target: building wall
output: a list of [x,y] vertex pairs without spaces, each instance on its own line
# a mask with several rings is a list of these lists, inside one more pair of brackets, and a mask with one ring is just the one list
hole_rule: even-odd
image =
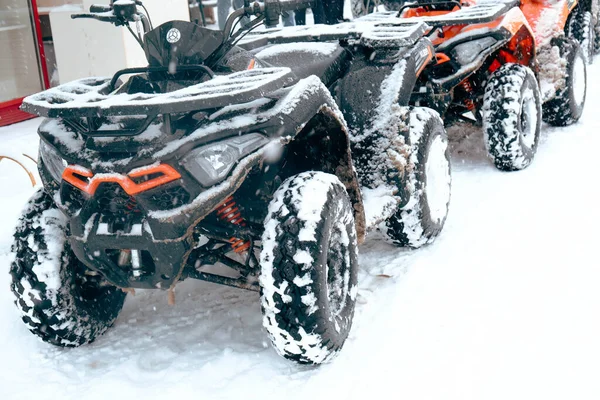
[[[71,20],[70,15],[84,10],[89,10],[89,6],[94,3],[103,3],[98,0],[84,0],[82,5],[62,7],[50,12],[50,20],[60,81],[62,83],[89,76],[110,76],[120,69],[131,67],[138,67],[148,65],[143,51],[125,27],[118,28],[111,24],[87,19]],[[144,4],[148,10],[155,27],[169,20],[189,20],[188,0],[145,0]]]

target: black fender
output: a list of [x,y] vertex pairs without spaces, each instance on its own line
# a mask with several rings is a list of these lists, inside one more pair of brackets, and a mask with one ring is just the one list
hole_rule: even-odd
[[413,47],[393,51],[382,49],[373,51],[371,57],[355,60],[349,72],[334,88],[336,99],[343,113],[346,117],[351,132],[355,134],[372,123],[373,111],[382,104],[382,96],[386,96],[388,90],[393,91],[399,105],[404,106],[408,105],[414,87],[420,74],[426,65],[433,59],[434,51],[433,46],[428,38],[423,38]]
[[345,115],[347,116],[351,134],[351,148],[361,187],[374,189],[384,183],[394,187],[403,187],[404,172],[408,164],[409,137],[408,132],[409,102],[419,74],[423,68],[434,57],[431,43],[428,39],[424,39],[413,48],[394,54],[381,53],[381,60],[376,53],[374,59],[357,62],[350,73],[339,85],[336,89],[337,98]]

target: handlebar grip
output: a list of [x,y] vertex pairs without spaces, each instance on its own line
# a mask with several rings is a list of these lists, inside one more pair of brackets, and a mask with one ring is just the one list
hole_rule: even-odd
[[71,14],[71,19],[75,19],[90,18],[94,18],[89,14]]
[[102,5],[98,4],[92,4],[90,7],[90,12],[93,13],[98,13],[109,12],[112,10],[111,6]]
[[117,17],[113,15],[111,16],[107,15],[91,14],[83,13],[81,14],[73,14],[71,15],[71,19],[95,19],[104,22],[116,23],[119,21]]

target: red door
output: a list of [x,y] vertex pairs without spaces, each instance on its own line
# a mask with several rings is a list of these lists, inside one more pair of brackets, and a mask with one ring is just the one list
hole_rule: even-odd
[[40,91],[49,86],[44,57],[36,0],[0,0],[0,127],[34,117],[19,110],[22,99],[27,96]]

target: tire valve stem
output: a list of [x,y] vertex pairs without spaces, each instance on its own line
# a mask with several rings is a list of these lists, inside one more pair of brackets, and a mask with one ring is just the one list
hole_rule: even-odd
[[[246,224],[232,196],[229,196],[216,210],[217,217],[221,220],[236,225],[244,227]],[[241,253],[249,249],[251,245],[250,241],[246,241],[232,236],[228,241],[231,245],[234,252],[237,253]]]
[[475,109],[475,104],[473,100],[472,100],[470,96],[474,93],[474,90],[472,84],[469,79],[465,79],[464,81],[460,83],[460,85],[467,95],[468,96],[464,98],[463,102],[469,111],[473,112]]

